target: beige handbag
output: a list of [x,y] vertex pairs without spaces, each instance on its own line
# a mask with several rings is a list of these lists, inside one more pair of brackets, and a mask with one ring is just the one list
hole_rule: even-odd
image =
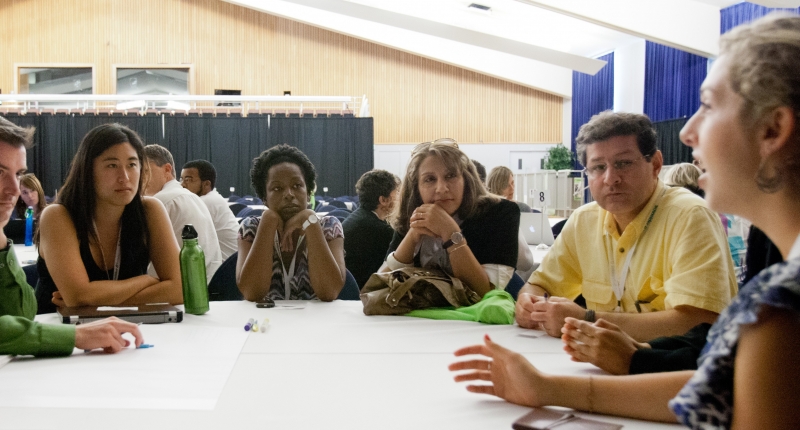
[[411,267],[405,267],[389,272],[372,274],[362,289],[360,295],[366,315],[403,315],[413,310],[437,307],[459,307],[473,305],[481,300],[480,296],[469,288],[464,286],[460,280],[440,270]]

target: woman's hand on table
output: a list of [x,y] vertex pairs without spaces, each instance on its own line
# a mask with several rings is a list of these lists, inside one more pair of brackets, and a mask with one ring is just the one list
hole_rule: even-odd
[[448,368],[452,371],[470,370],[471,372],[458,374],[454,378],[455,382],[473,381],[490,381],[491,385],[467,385],[467,390],[474,393],[480,393],[494,395],[516,404],[533,407],[540,406],[546,404],[541,395],[547,393],[545,377],[526,359],[521,355],[492,342],[488,335],[484,335],[484,343],[459,349],[454,354],[458,356],[477,354],[490,358],[492,360],[476,359],[452,363]]

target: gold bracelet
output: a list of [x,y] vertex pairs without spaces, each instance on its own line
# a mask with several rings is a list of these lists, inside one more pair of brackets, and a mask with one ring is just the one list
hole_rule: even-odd
[[593,402],[592,395],[593,397],[593,380],[592,375],[589,375],[589,389],[588,398],[589,408],[588,412],[590,413],[594,413]]
[[450,248],[446,251],[448,251],[448,255],[452,254],[455,251],[462,248],[466,247],[466,243],[464,243]]

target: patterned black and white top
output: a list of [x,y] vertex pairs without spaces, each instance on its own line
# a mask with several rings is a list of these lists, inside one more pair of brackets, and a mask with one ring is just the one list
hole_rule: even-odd
[[800,316],[800,258],[794,255],[794,249],[787,262],[774,265],[764,270],[744,286],[729,306],[721,314],[710,330],[706,345],[698,361],[698,370],[669,404],[679,421],[690,428],[730,428],[733,417],[733,398],[734,368],[741,326],[757,322],[759,318],[759,311],[762,305],[791,311]]
[[[292,261],[283,262],[280,247],[279,235],[276,231],[273,248],[272,274],[268,296],[274,300],[308,300],[317,298],[310,283],[307,246],[304,235],[299,238],[295,247],[295,251]],[[344,237],[341,223],[337,218],[330,216],[323,216],[319,222],[326,241]],[[252,243],[262,216],[244,218],[239,229],[239,239]],[[288,279],[288,286],[284,281]]]

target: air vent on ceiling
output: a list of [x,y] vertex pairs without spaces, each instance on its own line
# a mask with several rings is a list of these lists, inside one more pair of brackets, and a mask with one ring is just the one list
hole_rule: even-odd
[[475,3],[471,3],[468,7],[469,8],[473,8],[476,10],[483,12],[487,12],[487,13],[491,12],[491,7],[484,5]]

